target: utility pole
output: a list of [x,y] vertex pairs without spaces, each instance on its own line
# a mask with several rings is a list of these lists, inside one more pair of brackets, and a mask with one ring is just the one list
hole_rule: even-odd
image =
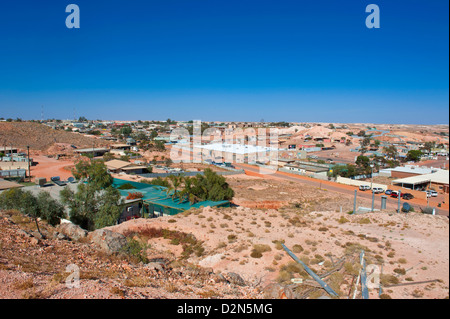
[[373,170],[374,164],[372,163],[370,164],[371,170],[371,189],[372,191],[373,179]]
[[29,148],[31,147],[27,146],[28,166],[28,170],[29,182],[31,182],[31,178],[30,165],[30,157]]

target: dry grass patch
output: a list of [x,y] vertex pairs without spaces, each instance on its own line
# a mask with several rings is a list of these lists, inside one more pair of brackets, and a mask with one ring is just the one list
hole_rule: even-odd
[[252,251],[250,255],[253,258],[260,258],[262,257],[264,252],[267,252],[272,250],[270,247],[270,246],[263,244],[254,244],[253,247]]

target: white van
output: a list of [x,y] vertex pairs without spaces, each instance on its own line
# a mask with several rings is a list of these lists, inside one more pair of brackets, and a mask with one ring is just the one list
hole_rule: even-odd
[[360,185],[359,188],[359,190],[364,191],[369,190],[372,188],[368,185]]

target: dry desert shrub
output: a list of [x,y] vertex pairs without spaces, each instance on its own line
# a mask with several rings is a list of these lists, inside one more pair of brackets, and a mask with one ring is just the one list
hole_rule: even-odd
[[21,290],[26,290],[34,287],[33,279],[31,278],[21,281],[19,281],[14,283],[14,288]]
[[415,289],[412,293],[412,296],[416,298],[420,298],[424,296],[424,292],[423,291],[419,289]]
[[261,258],[264,252],[267,252],[272,250],[270,247],[270,246],[263,244],[256,244],[254,245],[250,256],[253,258]]
[[275,240],[271,242],[275,244],[275,248],[278,250],[282,250],[283,249],[282,244],[286,243],[285,242],[285,240]]
[[172,283],[173,282],[168,282],[164,287],[167,292],[171,293],[178,292],[179,290],[179,289],[176,284]]
[[371,224],[371,220],[368,218],[363,218],[357,221],[359,222],[357,223],[362,224]]
[[396,277],[392,275],[388,274],[381,274],[380,279],[382,285],[385,286],[394,285],[399,283],[399,279]]
[[304,251],[304,249],[301,245],[297,244],[295,245],[294,245],[292,250],[293,250],[294,253],[300,253]]
[[125,291],[121,289],[118,287],[115,286],[111,288],[110,291],[111,294],[117,295],[123,298],[125,295]]
[[395,271],[394,272],[400,275],[404,275],[406,274],[406,270],[403,268],[397,268],[393,270]]
[[343,216],[341,216],[340,219],[337,220],[339,224],[343,224],[348,222],[350,221]]

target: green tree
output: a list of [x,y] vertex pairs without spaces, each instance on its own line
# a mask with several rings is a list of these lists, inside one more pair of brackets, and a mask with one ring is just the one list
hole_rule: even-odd
[[406,160],[408,161],[419,162],[423,154],[422,151],[418,150],[409,150],[406,156]]
[[192,178],[184,178],[185,188],[180,194],[191,201],[203,201],[207,200],[216,201],[231,200],[234,196],[234,192],[226,181],[225,177],[219,175],[210,169],[205,169],[205,170],[203,175],[199,174]]
[[89,184],[94,185],[96,189],[101,189],[106,188],[113,184],[113,178],[109,173],[107,168],[105,164],[102,160],[93,160],[89,161],[81,160],[75,165],[75,169],[72,170],[72,173],[75,178],[79,180],[86,180]]
[[360,150],[361,154],[363,154],[367,152],[367,148],[370,144],[371,142],[371,138],[369,137],[364,137],[360,142],[360,146],[361,146]]
[[142,180],[141,182],[159,186],[168,187],[170,186],[170,184],[167,180],[160,177],[158,177],[152,180]]
[[112,225],[119,219],[121,212],[121,206],[122,202],[120,192],[112,186],[113,182],[113,178],[108,172],[106,166],[102,160],[97,160],[93,161],[81,161],[77,163],[73,172],[74,176],[78,179],[84,179],[87,183],[79,183],[76,193],[66,186],[60,193],[62,202],[69,207],[71,221],[85,229],[92,230]]
[[421,148],[428,153],[430,153],[432,149],[436,147],[436,143],[434,142],[425,142],[423,147]]
[[89,231],[104,227],[113,225],[119,219],[121,212],[120,206],[122,203],[120,193],[118,190],[110,186],[103,190],[98,190],[96,186],[88,183],[80,183],[75,193],[66,186],[60,193],[62,202],[69,207],[70,213],[70,219],[72,222]]
[[170,194],[172,191],[172,199],[174,199],[178,197],[178,192],[180,187],[183,182],[183,176],[170,175],[168,178],[170,182],[170,186],[167,189],[167,194]]
[[158,135],[157,131],[153,130],[152,130],[150,134],[150,139],[153,140],[154,140],[154,137],[155,139]]
[[357,136],[364,137],[366,136],[366,134],[364,130],[360,130],[357,134]]
[[391,146],[384,147],[383,150],[384,153],[387,157],[395,160],[398,155],[398,153],[397,148],[393,145],[389,145]]
[[37,197],[37,201],[39,212],[39,217],[47,221],[50,225],[55,226],[59,224],[61,218],[65,217],[64,206],[56,200],[51,197],[49,193],[45,192],[40,192]]
[[0,209],[15,209],[19,211],[23,214],[27,215],[34,219],[38,232],[42,234],[39,227],[38,218],[40,218],[46,221],[53,226],[59,224],[61,218],[65,217],[64,207],[54,199],[46,192],[42,192],[36,197],[29,191],[24,191],[21,189],[14,188],[5,191],[0,194]]
[[157,151],[164,151],[165,149],[165,147],[164,142],[160,141],[155,141],[155,147]]
[[132,132],[132,128],[129,126],[125,126],[121,128],[120,133],[121,134],[125,137],[131,136],[130,135]]
[[109,152],[108,152],[104,154],[103,157],[103,161],[108,162],[106,161],[114,160],[115,158],[114,154],[113,154]]

